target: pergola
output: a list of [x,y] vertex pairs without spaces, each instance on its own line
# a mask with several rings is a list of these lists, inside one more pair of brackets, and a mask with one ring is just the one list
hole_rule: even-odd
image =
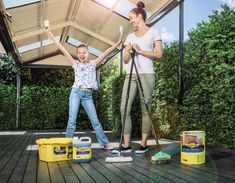
[[[11,53],[18,64],[23,67],[36,68],[50,68],[61,69],[69,67],[68,63],[60,52],[52,42],[47,38],[46,31],[43,27],[43,22],[49,19],[51,29],[56,37],[75,58],[76,52],[76,46],[82,43],[88,44],[89,48],[90,59],[93,59],[100,55],[102,52],[115,43],[119,35],[119,26],[122,26],[124,31],[124,37],[134,30],[129,22],[128,14],[131,9],[135,7],[138,0],[10,0],[0,0],[0,41],[0,53]],[[182,100],[182,74],[181,74],[183,59],[183,0],[142,0],[145,4],[148,15],[147,23],[151,26],[153,25],[179,5],[179,41],[180,45],[179,54],[179,86],[180,90],[179,97],[179,105]],[[20,74],[17,77],[17,116],[16,127],[18,127],[20,120],[20,91],[21,85]],[[122,54],[122,50],[117,50],[110,58],[114,55],[120,52]]]

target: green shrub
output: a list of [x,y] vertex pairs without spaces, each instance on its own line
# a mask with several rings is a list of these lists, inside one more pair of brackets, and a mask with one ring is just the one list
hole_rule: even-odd
[[208,144],[232,148],[235,148],[235,121],[234,123],[235,115],[235,65],[235,51],[234,53],[235,45],[235,34],[234,30],[235,26],[235,11],[224,5],[222,12],[214,11],[214,14],[210,16],[209,22],[203,22],[194,30],[189,33],[190,39],[187,45],[185,65],[186,81],[183,109],[186,119],[186,125],[188,129],[198,129],[205,130]]
[[12,85],[8,85],[0,83],[0,130],[4,130],[15,129],[16,125],[16,87]]

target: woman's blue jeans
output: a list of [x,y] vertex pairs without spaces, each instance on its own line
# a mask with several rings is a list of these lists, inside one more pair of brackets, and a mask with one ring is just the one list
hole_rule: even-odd
[[81,89],[77,88],[72,88],[70,95],[69,102],[69,117],[66,132],[66,137],[68,137],[72,138],[74,135],[74,134],[76,127],[76,122],[79,109],[81,103],[87,114],[91,122],[92,126],[96,133],[96,136],[98,141],[101,146],[102,147],[107,144],[109,143],[109,142],[98,119],[95,107],[93,102],[92,91],[85,91]]

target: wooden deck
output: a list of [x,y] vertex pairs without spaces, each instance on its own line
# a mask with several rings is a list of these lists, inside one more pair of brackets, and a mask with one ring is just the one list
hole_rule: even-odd
[[[157,182],[161,183],[170,182],[184,183],[193,182],[197,183],[206,182],[223,182],[227,183],[231,182],[235,182],[235,152],[211,149],[207,150],[206,164],[195,166],[184,165],[179,162],[179,145],[175,143],[163,146],[166,152],[173,155],[171,161],[167,164],[154,164],[150,163],[150,157],[157,152],[152,145],[151,147],[151,151],[144,155],[135,155],[134,153],[128,154],[133,157],[134,161],[130,163],[117,163],[111,164],[104,161],[107,156],[114,156],[109,152],[93,148],[93,161],[90,163],[85,163],[77,164],[72,161],[64,161],[51,163],[47,163],[39,160],[37,148],[35,140],[39,138],[60,137],[64,137],[64,134],[60,130],[56,131],[28,131],[0,132],[0,143],[1,147],[0,152],[0,183],[11,182],[15,182],[32,183],[37,182],[41,183],[48,182],[60,183],[69,182],[98,182],[102,183],[111,182],[119,183],[124,182]],[[82,134],[78,136],[90,136],[94,139],[93,142],[97,142],[93,133],[89,132],[86,134]],[[118,140],[113,139],[113,134],[107,134],[113,143],[113,141],[118,142]]]

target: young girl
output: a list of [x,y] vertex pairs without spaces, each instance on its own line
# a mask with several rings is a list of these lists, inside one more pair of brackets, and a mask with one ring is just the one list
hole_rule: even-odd
[[[131,64],[130,59],[131,61],[130,49],[134,49],[136,53],[135,57],[135,61],[140,78],[143,87],[143,91],[146,99],[150,103],[153,90],[154,90],[155,81],[155,77],[153,65],[153,60],[161,59],[162,53],[162,46],[161,37],[159,33],[156,29],[148,27],[145,22],[146,18],[146,12],[144,9],[145,6],[143,2],[138,2],[137,7],[131,10],[129,15],[130,21],[136,31],[128,35],[126,40],[124,44],[125,46],[124,61],[127,66],[127,73],[124,84],[122,93],[121,104],[121,116],[123,117],[124,113],[125,103],[129,78]],[[135,69],[133,69],[132,82],[131,80],[130,92],[127,109],[126,120],[124,131],[124,142],[121,151],[124,152],[131,152],[132,150],[130,142],[132,126],[131,118],[130,116],[131,106],[135,97],[138,88],[141,97],[140,89],[135,72]],[[142,124],[142,138],[140,146],[134,153],[144,153],[148,151],[147,145],[147,141],[148,135],[150,131],[150,123],[148,118],[146,109],[144,104],[144,100],[141,98]],[[119,151],[114,150],[113,153],[117,153]]]
[[122,37],[120,37],[117,43],[108,49],[100,56],[94,60],[88,60],[88,47],[83,44],[77,47],[77,60],[73,59],[73,58],[65,48],[58,42],[56,40],[54,36],[50,30],[48,30],[48,35],[62,52],[73,68],[75,73],[75,80],[70,94],[69,103],[69,117],[66,132],[66,137],[73,138],[76,126],[76,122],[77,116],[79,109],[80,103],[83,106],[91,122],[93,129],[95,130],[97,139],[101,147],[107,150],[113,149],[112,145],[109,142],[98,119],[92,96],[92,91],[98,89],[97,85],[96,74],[96,66],[121,44],[122,40]]

